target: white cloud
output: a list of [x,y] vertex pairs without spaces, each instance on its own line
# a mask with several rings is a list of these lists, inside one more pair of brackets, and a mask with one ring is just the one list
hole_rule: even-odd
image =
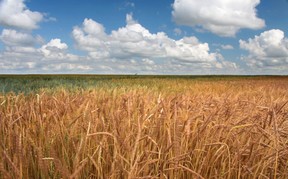
[[75,55],[70,53],[68,45],[57,38],[49,40],[46,44],[43,39],[37,40],[41,38],[25,31],[4,29],[0,37],[5,46],[0,54],[0,69],[1,73],[96,73],[100,73],[161,74],[213,74],[234,71],[237,66],[233,63],[225,60],[219,52],[210,52],[209,44],[200,42],[196,37],[185,37],[179,40],[175,40],[168,37],[164,32],[152,33],[147,29],[133,19],[132,15],[128,14],[126,18],[127,25],[111,32],[109,34],[105,32],[105,27],[101,24],[91,19],[84,19],[82,26],[73,28],[72,36],[78,49],[82,50],[88,54],[84,56]]
[[114,59],[118,60],[145,59],[156,61],[160,59],[171,60],[184,61],[198,66],[202,64],[202,68],[214,68],[225,67],[225,63],[222,63],[222,56],[217,53],[211,53],[207,43],[200,43],[196,37],[185,37],[179,40],[170,39],[164,32],[159,32],[155,34],[150,33],[149,31],[136,21],[135,21],[130,13],[126,17],[126,21],[127,25],[111,32],[111,34],[106,34],[103,25],[90,19],[85,19],[81,27],[74,27],[72,34],[76,44],[79,49],[87,51],[89,55],[92,59],[101,60]]
[[173,6],[173,10],[172,14],[175,22],[178,24],[190,26],[195,27],[199,26],[220,36],[234,36],[239,30],[243,28],[254,29],[262,29],[265,25],[265,21],[257,17],[257,12],[256,7],[260,2],[260,0],[241,0],[243,1],[235,0],[179,0],[175,0]]
[[7,72],[12,73],[18,73],[23,71],[31,73],[35,72],[40,73],[45,72],[45,70],[50,69],[51,72],[56,71],[61,72],[60,68],[61,69],[66,70],[84,70],[91,69],[86,65],[82,63],[86,63],[84,62],[82,57],[68,53],[68,45],[64,43],[59,39],[53,39],[40,47],[36,47],[40,44],[44,44],[44,40],[39,36],[34,37],[31,34],[8,29],[4,29],[0,36],[0,40],[4,42],[5,47],[1,53],[0,51],[0,71],[3,73]]
[[47,47],[56,48],[61,50],[65,50],[68,49],[68,45],[66,43],[62,43],[61,40],[62,39],[53,39],[45,45],[46,49]]
[[103,45],[103,40],[105,40],[106,36],[104,27],[100,24],[96,22],[91,19],[85,19],[83,23],[83,27],[82,29],[78,27],[74,27],[72,34],[74,39],[77,43],[76,44],[79,49],[87,51],[93,51],[95,48],[104,46]]
[[72,70],[77,70],[84,71],[84,72],[88,70],[89,70],[93,69],[89,66],[87,65],[74,64],[70,63],[60,63],[56,64],[49,64],[45,65],[42,69],[45,71],[50,72],[48,71],[52,72],[63,71],[68,71],[68,72]]
[[28,30],[32,30],[38,28],[38,23],[42,21],[43,20],[43,16],[40,12],[32,11],[29,10],[24,3],[24,0],[2,0],[0,3],[0,25],[8,27],[23,29]]
[[1,36],[0,34],[0,39],[5,45],[10,46],[33,46],[36,44],[40,44],[44,41],[42,37],[38,36],[34,37],[30,34],[26,33],[18,32],[15,30],[8,29],[4,29],[2,32]]
[[221,45],[221,48],[225,50],[233,50],[235,48],[233,46],[228,44],[229,45]]
[[246,56],[243,56],[242,59],[250,66],[254,68],[258,68],[263,70],[268,69],[277,69],[281,70],[282,69],[287,71],[288,69],[288,38],[284,36],[284,32],[278,29],[271,29],[273,30],[266,31],[262,33],[258,36],[255,36],[252,40],[251,38],[247,41],[241,40],[239,41],[240,45],[240,49],[241,48],[248,51],[250,55]]
[[67,44],[63,43],[62,43],[60,39],[52,39],[51,41],[44,45],[39,49],[43,54],[46,58],[51,59],[65,59],[67,56],[66,51],[68,48]]
[[145,59],[142,59],[142,61],[144,64],[151,65],[155,65],[155,62],[154,61],[147,58],[143,58]]
[[2,54],[3,58],[5,55],[7,62],[9,58],[6,57],[10,57],[11,61],[15,60],[19,61],[23,60],[23,61],[27,60],[31,60],[36,61],[41,59],[42,60],[46,60],[49,58],[54,58],[55,60],[59,60],[63,58],[64,57],[60,58],[60,56],[66,56],[67,54],[65,50],[63,49],[61,49],[56,46],[51,46],[48,44],[52,42],[50,41],[49,43],[42,46],[43,47],[38,48],[31,46],[7,46]]
[[[68,57],[67,55],[68,55],[66,51],[68,49],[68,45],[64,43],[62,43],[60,39],[53,39],[49,42],[48,43],[43,45],[39,48],[34,47],[38,44],[42,44],[44,43],[44,39],[42,37],[38,36],[35,37],[28,33],[19,32],[15,30],[6,29],[5,28],[0,36],[0,40],[5,44],[5,49],[4,54],[8,55],[12,57],[18,57],[19,55],[19,59],[23,54],[23,58],[27,55],[33,59],[33,54],[37,60],[37,56],[38,57],[40,58],[53,59],[59,60],[60,59],[64,59]],[[74,55],[70,54],[70,58]]]

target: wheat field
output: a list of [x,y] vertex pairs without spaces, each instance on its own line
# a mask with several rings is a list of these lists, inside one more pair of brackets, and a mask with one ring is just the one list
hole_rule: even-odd
[[[73,89],[62,87],[48,89],[47,87],[38,89],[29,93],[13,92],[0,92],[0,178],[141,178],[223,178],[228,179],[241,178],[288,178],[288,77],[225,78],[213,79],[163,78],[142,78],[129,78],[111,79],[98,86]],[[6,81],[7,85],[12,85]]]

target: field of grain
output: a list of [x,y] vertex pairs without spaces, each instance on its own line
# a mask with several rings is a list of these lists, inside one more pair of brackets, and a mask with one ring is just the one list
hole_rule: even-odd
[[0,178],[125,178],[240,178],[288,178],[288,77],[203,77],[199,78],[173,77],[70,77],[53,77],[0,77]]

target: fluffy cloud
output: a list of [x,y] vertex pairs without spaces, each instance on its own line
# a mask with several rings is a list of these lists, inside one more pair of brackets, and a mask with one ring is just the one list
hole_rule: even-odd
[[241,40],[239,41],[240,45],[241,48],[248,51],[250,55],[242,57],[243,60],[246,61],[249,66],[259,68],[263,70],[268,69],[277,69],[282,70],[280,69],[287,70],[288,68],[288,38],[285,37],[284,32],[278,29],[271,29],[273,30],[266,31],[262,33],[258,36],[255,36],[252,40],[251,38],[247,41]]
[[207,43],[200,43],[196,37],[185,37],[179,40],[174,40],[168,37],[164,32],[160,32],[153,34],[132,18],[131,14],[126,15],[126,23],[127,25],[111,32],[111,34],[107,34],[103,25],[90,19],[85,19],[81,27],[74,27],[72,34],[76,44],[79,49],[87,51],[90,58],[98,60],[112,59],[121,60],[128,60],[135,59],[147,63],[149,58],[149,65],[154,61],[162,59],[171,60],[175,60],[181,62],[190,63],[190,66],[200,66],[203,68],[225,68],[227,63],[223,63],[223,57],[217,53],[211,53]]
[[83,65],[82,57],[71,54],[67,52],[68,48],[68,45],[64,43],[59,39],[53,39],[45,44],[43,39],[39,36],[32,36],[31,34],[9,29],[4,29],[0,36],[0,40],[4,43],[5,47],[1,53],[0,51],[0,71],[3,73],[7,72],[12,73],[26,72],[33,73],[42,73],[46,71],[54,72],[61,71],[60,69],[69,71],[76,70],[86,70],[90,68],[88,65]]
[[44,15],[39,12],[34,12],[29,10],[24,3],[24,0],[2,0],[0,3],[0,25],[2,25],[8,27],[18,28],[28,30],[32,30],[38,28],[38,23],[43,20],[43,16]]
[[104,40],[106,39],[106,35],[104,27],[100,24],[96,22],[91,19],[85,19],[83,23],[83,28],[78,27],[74,27],[72,34],[75,41],[77,42],[76,45],[79,49],[92,52],[95,48],[102,48],[100,47],[104,46],[103,41]]
[[[48,59],[57,59],[57,60],[66,58],[67,54],[66,50],[68,49],[68,45],[64,43],[62,43],[60,39],[53,39],[45,45],[44,43],[44,39],[43,38],[39,36],[35,36],[35,37],[28,33],[19,32],[15,30],[7,29],[3,29],[1,36],[0,34],[0,39],[5,45],[5,55],[10,54],[11,57],[13,53],[14,55],[19,54],[19,58],[22,54],[24,58],[27,54],[35,55],[35,58],[42,56]],[[40,44],[44,44],[39,48],[34,47]]]
[[72,36],[77,48],[87,53],[87,55],[81,56],[69,53],[69,49],[68,45],[57,38],[51,40],[47,43],[39,36],[34,36],[30,32],[18,30],[4,29],[0,35],[0,39],[6,47],[0,53],[0,73],[97,73],[102,74],[106,73],[113,74],[125,73],[158,74],[216,74],[234,71],[237,66],[233,63],[225,60],[219,52],[210,52],[209,44],[200,42],[196,37],[187,37],[177,40],[169,38],[164,32],[152,33],[136,21],[128,14],[126,18],[126,26],[113,31],[109,34],[105,32],[105,27],[101,24],[91,19],[85,19],[80,27],[73,27]]
[[241,28],[256,29],[262,29],[265,25],[265,21],[257,17],[257,12],[256,7],[260,2],[260,0],[229,0],[231,1],[223,0],[175,0],[173,6],[173,10],[172,14],[175,22],[182,25],[186,25],[194,27],[199,26],[220,36],[234,36]]
[[51,41],[44,45],[39,49],[43,54],[46,58],[59,59],[64,59],[68,56],[66,56],[66,51],[68,48],[67,44],[63,43],[62,43],[60,39],[52,39]]
[[38,36],[34,37],[30,34],[21,32],[17,32],[16,30],[6,29],[5,28],[2,32],[1,36],[0,34],[0,39],[5,45],[10,46],[33,46],[36,44],[40,44],[44,41],[42,37]]

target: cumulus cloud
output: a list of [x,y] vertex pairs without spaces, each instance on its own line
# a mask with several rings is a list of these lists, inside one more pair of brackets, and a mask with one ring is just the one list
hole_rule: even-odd
[[245,0],[241,1],[237,0],[229,0],[231,1],[223,0],[175,0],[173,4],[173,11],[172,13],[174,21],[178,24],[190,26],[195,27],[199,26],[206,30],[210,31],[220,36],[234,36],[239,30],[243,28],[254,29],[262,29],[265,25],[265,21],[257,17],[257,12],[256,7],[260,2],[260,0]]
[[42,73],[49,69],[52,73],[54,71],[58,71],[61,69],[66,70],[70,70],[74,69],[79,70],[89,69],[87,65],[83,65],[83,61],[82,57],[68,53],[68,45],[64,43],[59,39],[53,39],[45,44],[43,39],[39,36],[32,36],[31,34],[9,29],[3,29],[3,30],[0,36],[0,40],[4,43],[5,47],[0,53],[0,70],[3,74],[6,71],[12,73],[18,73],[24,71],[31,73],[34,71],[38,73]]
[[250,66],[255,68],[264,69],[280,69],[287,70],[288,68],[288,39],[285,35],[283,31],[278,29],[271,29],[273,30],[266,31],[262,33],[258,36],[253,37],[255,38],[249,38],[246,42],[245,40],[241,40],[239,41],[240,45],[240,49],[241,48],[248,51],[250,55],[246,56],[243,56],[242,59]]
[[28,30],[32,30],[38,28],[38,23],[42,21],[44,16],[40,12],[32,11],[29,10],[24,3],[24,0],[2,0],[0,3],[0,25],[7,27],[23,29]]
[[[44,39],[42,37],[38,36],[32,36],[31,34],[9,29],[3,29],[1,36],[0,34],[0,39],[5,45],[5,51],[6,55],[8,54],[17,56],[16,54],[22,55],[24,56],[28,54],[36,55],[35,56],[36,58],[40,56],[44,56],[45,58],[54,59],[63,59],[67,57],[67,53],[66,50],[68,49],[68,45],[66,43],[62,43],[60,39],[53,39],[45,45],[44,43]],[[40,44],[44,44],[40,48],[35,47]]]
[[10,46],[33,46],[36,44],[40,44],[44,42],[43,38],[40,36],[33,37],[31,34],[20,32],[15,31],[17,30],[8,29],[4,29],[2,32],[1,36],[0,34],[0,39],[5,45]]
[[4,43],[5,47],[0,53],[0,67],[1,73],[85,73],[110,73],[115,73],[166,74],[213,74],[234,71],[238,67],[233,63],[225,60],[221,54],[217,52],[211,52],[208,43],[202,43],[195,37],[184,37],[178,40],[175,40],[167,36],[164,32],[152,33],[135,20],[130,13],[126,17],[126,26],[114,30],[107,34],[103,25],[91,19],[84,19],[82,25],[73,27],[72,35],[76,47],[87,54],[83,56],[75,55],[69,52],[69,46],[60,39],[55,38],[45,43],[43,39],[39,36],[35,36],[26,31],[6,29],[3,30],[0,36],[0,40]]
[[52,39],[51,41],[41,47],[40,50],[46,58],[50,58],[63,59],[66,57],[66,53],[65,52],[68,48],[67,44],[63,43],[62,43],[60,39]]
[[187,63],[195,64],[195,66],[202,66],[204,68],[223,68],[226,66],[222,56],[217,53],[211,53],[207,43],[202,43],[195,37],[185,37],[179,40],[170,39],[164,32],[159,32],[154,34],[150,32],[140,24],[134,20],[131,14],[127,14],[126,19],[126,26],[112,31],[111,34],[107,34],[103,25],[90,19],[85,19],[81,27],[77,26],[73,28],[72,35],[77,47],[82,50],[87,51],[90,58],[98,60],[112,59],[121,60],[127,60],[136,59],[140,60],[145,59],[143,62],[151,64],[154,61],[161,59],[181,61],[185,61]]

